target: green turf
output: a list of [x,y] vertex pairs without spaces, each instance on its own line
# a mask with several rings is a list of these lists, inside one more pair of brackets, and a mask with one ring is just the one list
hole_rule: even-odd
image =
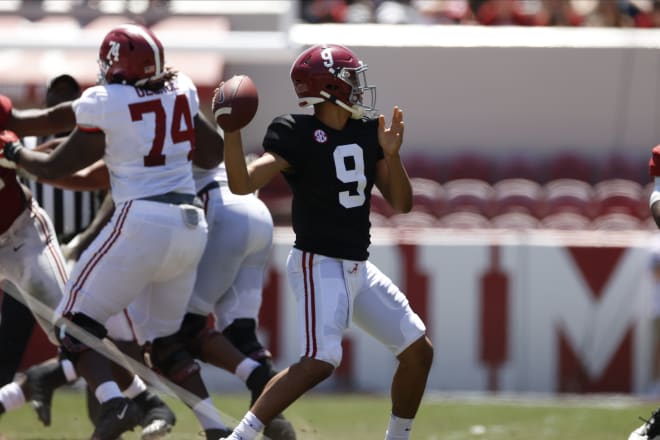
[[[428,440],[533,440],[626,440],[630,431],[641,424],[637,416],[648,416],[658,402],[645,403],[605,396],[601,398],[528,401],[496,399],[469,399],[452,396],[427,395],[413,427],[411,439]],[[292,405],[285,414],[298,430],[298,440],[383,440],[389,414],[388,398],[382,396],[311,393]],[[56,393],[54,402],[53,425],[49,428],[42,427],[29,406],[0,417],[0,439],[5,440],[73,440],[90,438],[91,426],[87,420],[83,393],[69,390]],[[189,410],[180,402],[167,398],[178,416],[178,422],[169,439],[202,439],[199,426]],[[214,402],[228,418],[238,418],[245,412],[248,397],[242,393],[227,396],[214,396]],[[134,440],[140,438],[135,432],[124,436],[125,440]]]

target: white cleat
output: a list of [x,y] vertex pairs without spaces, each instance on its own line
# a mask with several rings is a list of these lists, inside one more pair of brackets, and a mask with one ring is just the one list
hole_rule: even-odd
[[168,436],[172,429],[172,426],[173,425],[162,419],[156,419],[142,429],[141,436],[141,440],[159,440],[163,439]]

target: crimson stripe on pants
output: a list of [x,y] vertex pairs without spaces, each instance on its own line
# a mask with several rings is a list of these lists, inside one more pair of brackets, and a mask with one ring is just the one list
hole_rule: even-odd
[[106,241],[105,241],[83,269],[72,287],[70,296],[69,296],[67,304],[63,312],[64,315],[69,312],[73,306],[76,297],[92,270],[115,242],[119,236],[132,202],[127,202],[122,209],[116,225]]
[[55,263],[60,277],[63,284],[66,284],[68,277],[64,264],[60,257],[60,255],[54,247],[54,237],[51,235],[50,230],[47,225],[47,221],[42,215],[39,209],[33,204],[30,208],[38,222],[42,233],[47,241],[47,249]]
[[305,315],[306,337],[306,348],[305,355],[313,358],[317,352],[316,329],[315,290],[313,275],[313,262],[314,254],[310,253],[307,264],[307,253],[303,251],[303,269],[305,293]]

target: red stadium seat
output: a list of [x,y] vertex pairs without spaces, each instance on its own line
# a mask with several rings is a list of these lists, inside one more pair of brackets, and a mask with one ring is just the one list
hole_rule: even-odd
[[602,181],[614,179],[622,179],[631,180],[642,184],[648,182],[648,168],[647,166],[648,156],[642,157],[636,157],[619,152],[615,152],[603,158],[605,159],[599,164],[597,172],[597,181]]
[[425,212],[438,217],[445,213],[447,201],[446,191],[440,183],[434,180],[418,177],[414,177],[410,179],[413,192],[413,211]]
[[494,197],[494,189],[488,182],[477,179],[457,179],[445,183],[444,187],[446,191],[447,207],[447,212],[473,212],[487,217],[490,214]]
[[541,213],[544,197],[544,187],[537,182],[531,180],[519,178],[503,179],[497,182],[493,185],[494,193],[492,212],[493,216],[511,212],[520,212],[532,215],[538,217]]
[[570,212],[561,212],[549,215],[541,219],[541,227],[546,229],[563,230],[586,230],[591,228],[591,220],[588,218],[578,213]]
[[371,211],[369,219],[372,227],[377,228],[383,228],[390,227],[391,225],[388,217],[376,212]]
[[495,173],[495,181],[518,178],[540,182],[544,176],[539,172],[540,166],[537,161],[520,154],[514,154],[516,155],[506,156],[502,159],[498,160]]
[[402,158],[405,167],[408,173],[411,178],[415,177],[424,178],[437,181],[440,181],[442,176],[442,161],[439,157],[435,157],[428,153],[424,154],[419,153],[417,154],[409,154]]
[[437,220],[435,216],[429,213],[416,211],[410,211],[412,212],[395,214],[389,218],[389,223],[392,227],[401,229],[420,228],[428,228],[437,226]]
[[594,187],[595,193],[596,215],[600,216],[612,213],[622,213],[634,216],[640,219],[645,219],[649,214],[648,201],[643,201],[643,189],[641,185],[635,181],[623,179],[611,179],[596,183]]
[[564,178],[550,181],[544,185],[545,191],[545,196],[541,211],[543,217],[553,214],[563,212],[576,213],[591,218],[595,216],[594,189],[590,184],[584,181],[573,179]]
[[550,159],[547,170],[548,174],[548,180],[565,179],[574,179],[589,182],[593,182],[594,172],[594,165],[587,159],[581,155],[573,152],[563,152]]
[[600,215],[592,221],[591,228],[597,230],[635,230],[644,228],[643,222],[638,217],[624,213],[616,212]]
[[448,159],[447,170],[444,180],[448,181],[462,179],[476,179],[485,181],[489,183],[493,181],[495,173],[495,166],[493,161],[482,153],[476,152],[462,152]]
[[384,216],[389,217],[395,214],[394,209],[390,206],[389,202],[385,199],[381,192],[375,186],[372,190],[371,197],[371,205],[370,209],[372,213],[376,213]]
[[490,219],[490,222],[493,228],[504,229],[522,230],[533,229],[541,228],[541,222],[535,216],[522,212],[507,212],[502,214],[495,216]]
[[488,218],[478,213],[466,211],[468,212],[455,212],[445,215],[439,219],[438,218],[437,226],[442,228],[459,229],[486,229],[491,228],[491,224]]

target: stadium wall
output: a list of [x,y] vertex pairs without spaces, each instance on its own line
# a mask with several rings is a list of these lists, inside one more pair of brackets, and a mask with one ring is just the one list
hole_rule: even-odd
[[[538,232],[532,235],[520,232],[393,231],[377,230],[371,250],[371,260],[404,290],[413,306],[427,323],[437,353],[428,384],[430,390],[447,391],[570,393],[642,393],[648,387],[651,362],[651,322],[649,256],[647,247],[651,233],[576,232],[572,233]],[[287,285],[285,264],[293,237],[286,229],[278,229],[261,318],[262,336],[274,353],[276,364],[283,369],[299,357],[295,301]],[[327,389],[349,389],[355,391],[388,392],[395,361],[392,355],[371,337],[359,329],[351,327],[344,340],[345,356],[335,375],[320,387]],[[235,379],[207,368],[205,374],[218,390],[240,386]]]
[[[290,37],[293,47],[330,41],[348,45],[369,64],[368,79],[378,87],[378,107],[387,116],[395,104],[405,109],[406,133],[404,152],[452,153],[468,149],[494,155],[522,152],[539,156],[565,150],[594,154],[619,150],[644,154],[660,140],[660,71],[659,54],[660,30],[587,29],[450,26],[430,26],[298,25],[291,28]],[[259,148],[267,124],[278,114],[298,110],[288,74],[296,50],[283,51],[281,63],[252,61],[235,63],[227,58],[226,75],[245,73],[253,77],[261,92],[260,108],[254,122],[243,132],[246,145]]]

